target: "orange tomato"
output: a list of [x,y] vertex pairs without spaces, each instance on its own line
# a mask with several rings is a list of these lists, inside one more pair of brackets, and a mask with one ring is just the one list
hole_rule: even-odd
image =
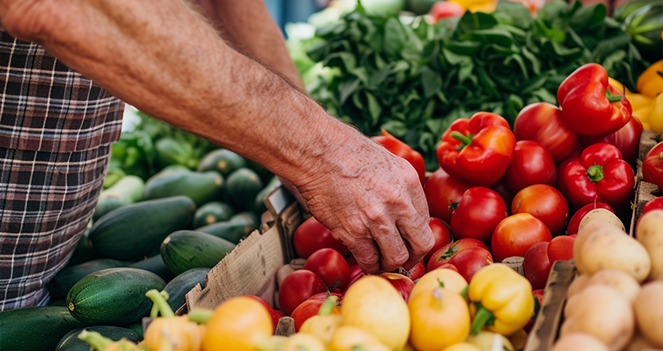
[[202,346],[202,351],[215,351],[219,350],[230,351],[255,351],[259,343],[272,335],[273,328],[271,318],[268,312],[261,303],[253,299],[246,297],[236,297],[226,301],[216,308],[207,324],[207,331],[203,339]]
[[454,344],[462,342],[470,333],[470,312],[464,299],[459,293],[442,288],[436,288],[426,292],[420,293],[410,300],[409,307],[411,318],[411,328],[410,341],[416,350],[423,351],[438,351]]

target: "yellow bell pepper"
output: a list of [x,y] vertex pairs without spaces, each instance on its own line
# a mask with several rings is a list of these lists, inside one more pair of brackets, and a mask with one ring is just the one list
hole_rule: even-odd
[[623,92],[625,96],[631,105],[633,111],[635,116],[635,111],[643,108],[648,107],[653,103],[653,99],[649,97],[642,94],[634,93],[628,89],[620,82],[612,78],[609,78],[609,84],[617,89],[621,92]]
[[320,340],[313,336],[308,334],[299,333],[289,337],[281,349],[283,351],[326,351],[325,346]]
[[496,7],[497,1],[491,0],[448,0],[458,3],[465,10],[469,10],[472,12],[484,12],[489,13],[494,11]]
[[515,333],[524,327],[531,318],[534,312],[534,303],[531,285],[528,280],[504,264],[496,263],[481,268],[473,277],[469,285],[468,296],[470,302],[470,311],[474,319],[472,325],[472,334],[476,334],[485,326],[491,331],[507,336]]
[[647,120],[648,124],[652,130],[660,134],[663,134],[663,94],[659,94],[655,100],[650,112]]
[[[646,123],[648,124],[649,119],[649,115],[652,109],[653,104],[645,107],[643,107],[637,110],[633,110],[632,115],[633,117],[637,117],[643,124]],[[645,128],[645,129],[650,130],[650,129]]]
[[337,328],[340,326],[342,318],[340,314],[332,314],[332,312],[336,306],[338,296],[330,296],[321,306],[317,315],[310,318],[305,321],[300,328],[299,332],[312,335],[321,341],[326,345],[329,344]]
[[111,339],[103,337],[102,335],[96,332],[88,332],[87,330],[83,330],[78,336],[78,338],[84,341],[92,346],[95,350],[100,351],[151,351],[143,347],[137,345],[131,342],[124,338],[118,341],[114,342]]
[[[154,289],[148,291],[145,295],[153,301],[154,305],[152,318],[155,318],[150,324],[145,333],[143,342],[140,344],[151,350],[156,351],[197,351],[200,349],[205,332],[205,326],[191,321],[185,316],[175,316],[172,310],[166,301],[168,295],[164,296],[165,292],[160,293]],[[157,311],[161,314],[161,318],[156,318]]]
[[663,60],[658,61],[650,66],[642,73],[638,79],[637,84],[637,88],[640,93],[649,97],[654,98],[663,91]]

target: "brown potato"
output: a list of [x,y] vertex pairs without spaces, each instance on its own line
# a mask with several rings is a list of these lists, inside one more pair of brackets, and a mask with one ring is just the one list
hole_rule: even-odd
[[656,281],[645,284],[634,302],[634,307],[638,328],[645,338],[657,347],[663,347],[663,282]]
[[645,248],[649,254],[651,262],[651,271],[647,279],[647,280],[651,281],[663,276],[663,210],[654,210],[643,215],[640,219],[636,229],[636,238]]
[[663,351],[663,350],[657,348],[651,343],[640,333],[636,333],[636,334],[628,346],[624,351]]
[[585,286],[585,287],[593,285],[604,285],[616,288],[626,298],[632,303],[635,299],[641,289],[640,284],[630,275],[622,271],[614,269],[606,269],[595,273],[589,278]]
[[609,351],[610,349],[606,346],[599,340],[593,336],[583,333],[574,333],[563,336],[554,344],[552,351]]

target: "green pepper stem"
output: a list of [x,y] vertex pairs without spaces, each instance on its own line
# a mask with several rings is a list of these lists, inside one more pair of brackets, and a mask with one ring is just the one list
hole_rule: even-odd
[[112,340],[103,336],[97,332],[91,331],[93,332],[88,332],[87,330],[83,330],[78,336],[79,339],[87,343],[97,350],[102,351],[114,342]]
[[463,298],[467,298],[468,293],[469,289],[469,285],[467,285],[460,293],[460,294]]
[[472,134],[467,135],[467,136],[457,131],[452,131],[450,134],[451,137],[460,141],[461,141],[462,145],[457,149],[461,150],[472,142],[473,136]]
[[474,335],[478,334],[482,328],[490,319],[494,317],[493,313],[484,307],[479,303],[477,305],[477,310],[471,329],[471,334]]
[[601,181],[604,177],[603,170],[602,166],[598,165],[593,165],[587,169],[587,175],[589,179],[593,182],[596,182]]
[[162,317],[166,317],[167,318],[175,316],[173,311],[166,301],[166,298],[155,289],[153,289],[148,291],[145,295],[152,300],[155,306],[157,306],[160,313]]
[[338,297],[333,295],[331,295],[324,301],[319,310],[318,315],[322,316],[326,316],[331,314],[333,310],[336,305]]
[[624,96],[620,95],[615,95],[611,93],[608,89],[606,89],[605,94],[606,97],[610,103],[618,102],[622,100]]
[[193,308],[188,314],[188,320],[195,322],[199,324],[206,324],[212,316],[213,312],[214,311],[210,310],[199,308]]

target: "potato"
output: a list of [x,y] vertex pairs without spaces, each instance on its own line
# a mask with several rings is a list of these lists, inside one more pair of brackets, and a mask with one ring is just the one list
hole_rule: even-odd
[[573,333],[562,337],[554,344],[552,351],[609,351],[609,348],[603,344],[600,340],[588,334],[582,333]]
[[640,333],[636,333],[636,334],[627,347],[624,351],[662,351],[658,349],[651,343]]
[[579,224],[578,231],[579,232],[589,223],[596,219],[603,219],[608,223],[625,232],[625,228],[623,224],[619,218],[615,214],[610,211],[601,208],[597,208],[589,212],[584,216]]
[[591,276],[591,274],[583,274],[574,278],[574,279],[569,286],[567,290],[566,298],[568,299],[572,296],[581,291],[585,288],[588,281]]
[[663,282],[656,281],[645,284],[635,300],[634,307],[638,327],[640,331],[647,340],[659,347],[663,347]]
[[560,332],[561,337],[578,332],[590,334],[598,339],[613,351],[620,350],[626,346],[634,334],[635,324],[633,312],[630,302],[615,288],[602,285],[593,285],[586,288],[569,299],[564,310],[565,319]]
[[622,271],[614,269],[606,269],[593,274],[588,280],[585,287],[593,285],[604,285],[616,288],[632,304],[641,289],[640,284],[630,275]]
[[588,224],[579,233],[574,245],[574,258],[578,272],[582,274],[592,274],[604,269],[615,269],[623,271],[629,274],[639,282],[644,281],[649,275],[651,268],[651,262],[648,253],[642,244],[614,226],[601,219],[596,219]]
[[651,262],[651,271],[648,280],[654,280],[660,277],[663,277],[663,210],[654,210],[641,216],[636,229],[636,238],[645,248],[649,254]]

